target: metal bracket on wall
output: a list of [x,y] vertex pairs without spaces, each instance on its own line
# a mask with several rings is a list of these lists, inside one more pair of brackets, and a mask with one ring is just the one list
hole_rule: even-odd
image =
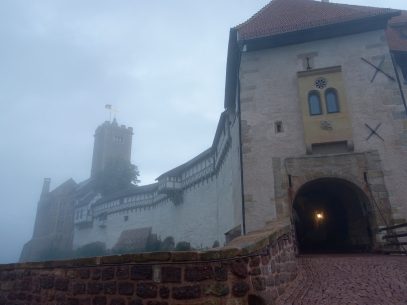
[[365,122],[365,126],[370,130],[370,132],[369,136],[365,139],[368,140],[374,135],[375,135],[379,138],[384,142],[384,140],[377,132],[381,125],[381,123],[380,123],[374,128],[373,128],[366,123]]
[[362,57],[361,60],[363,61],[374,68],[375,68],[375,72],[373,76],[370,81],[372,83],[376,77],[378,73],[379,72],[380,72],[386,76],[388,78],[393,81],[397,81],[396,80],[395,78],[384,71],[383,71],[381,67],[383,64],[385,60],[385,59],[384,55],[383,57],[381,60],[381,61],[378,66],[375,65],[366,59]]

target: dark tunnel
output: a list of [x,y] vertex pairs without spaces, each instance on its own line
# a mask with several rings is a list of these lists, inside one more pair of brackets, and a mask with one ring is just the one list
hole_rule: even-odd
[[293,206],[293,217],[295,222],[296,234],[300,253],[331,252],[352,252],[369,251],[372,243],[372,239],[367,210],[369,205],[368,200],[364,193],[355,185],[342,179],[330,178],[325,178],[312,181],[301,187],[295,198]]

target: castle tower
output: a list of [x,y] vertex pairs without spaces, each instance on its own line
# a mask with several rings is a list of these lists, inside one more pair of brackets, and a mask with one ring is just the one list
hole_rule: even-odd
[[131,150],[133,130],[132,127],[127,127],[124,125],[119,126],[115,118],[112,122],[106,121],[96,129],[94,137],[94,145],[92,163],[91,175],[93,178],[96,174],[104,169],[108,161],[114,159],[122,159],[130,162],[131,158]]
[[41,198],[45,196],[49,193],[50,190],[51,178],[44,178],[43,185],[41,193]]

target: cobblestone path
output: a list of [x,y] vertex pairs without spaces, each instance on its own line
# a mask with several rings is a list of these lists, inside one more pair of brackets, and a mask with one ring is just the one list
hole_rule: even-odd
[[297,277],[281,297],[277,299],[276,305],[407,305],[407,256],[361,255],[314,255],[299,257],[299,272]]

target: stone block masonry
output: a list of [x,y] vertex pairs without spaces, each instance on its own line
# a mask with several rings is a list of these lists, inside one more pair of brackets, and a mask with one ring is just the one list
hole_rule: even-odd
[[[381,193],[389,198],[374,198],[378,202],[383,201],[393,222],[403,222],[407,218],[406,197],[407,164],[406,159],[407,132],[402,125],[406,118],[398,85],[381,74],[371,83],[374,70],[361,59],[362,57],[374,63],[379,62],[378,58],[384,58],[384,65],[389,73],[393,73],[390,50],[383,39],[385,34],[383,30],[378,30],[351,35],[341,36],[273,48],[244,52],[242,56],[240,70],[241,101],[242,155],[245,199],[246,227],[248,231],[262,227],[269,220],[291,213],[290,199],[287,193],[288,186],[287,173],[280,175],[284,170],[285,159],[299,158],[320,155],[316,152],[312,155],[307,155],[307,146],[305,142],[303,108],[306,115],[308,108],[300,106],[306,99],[301,98],[304,94],[298,72],[306,70],[303,58],[312,56],[312,71],[320,75],[322,70],[341,66],[341,83],[330,80],[327,86],[338,87],[343,86],[343,98],[339,97],[339,102],[348,109],[349,121],[346,128],[352,128],[353,153],[372,155],[373,150],[377,155],[376,160],[372,159],[368,164],[369,170],[379,170],[383,172],[383,176],[373,180],[368,171],[369,183],[381,185],[372,188],[374,193]],[[335,176],[339,177],[345,170],[337,171],[335,167],[341,169],[339,164],[325,163],[326,171],[314,176],[315,179]],[[323,130],[318,126],[315,131],[329,134],[330,139],[316,141],[315,144],[334,141],[334,132]],[[378,133],[383,140],[373,134],[369,139],[370,131],[366,124],[373,128],[379,125]],[[307,176],[311,171],[316,173],[316,169],[311,166],[296,176]],[[320,152],[325,155],[342,154],[341,150]],[[280,121],[283,127],[278,133],[274,125]],[[350,169],[359,168],[363,175],[363,168],[356,162]],[[337,114],[329,114],[329,120],[333,120]],[[306,92],[312,91],[313,86],[309,85]],[[319,120],[317,116],[311,119]]]
[[297,267],[295,255],[295,243],[291,226],[280,222],[263,230],[254,232],[236,239],[227,247],[204,252],[160,252],[118,256],[98,257],[66,261],[56,261],[40,263],[14,264],[0,266],[0,305],[47,304],[88,305],[158,305],[193,304],[199,305],[234,304],[252,304],[253,300],[260,301],[264,304],[273,304],[274,300],[285,291],[286,286],[297,276]]

